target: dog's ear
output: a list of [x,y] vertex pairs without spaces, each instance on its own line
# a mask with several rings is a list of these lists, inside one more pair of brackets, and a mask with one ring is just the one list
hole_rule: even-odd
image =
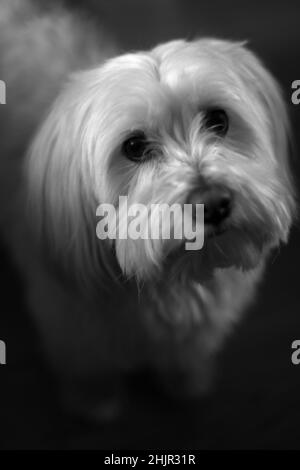
[[232,56],[237,70],[241,78],[246,85],[248,90],[258,96],[259,102],[263,104],[267,119],[267,123],[272,140],[272,144],[274,152],[279,161],[285,164],[286,169],[289,170],[289,153],[290,125],[286,107],[281,88],[275,79],[256,55],[249,50],[244,43],[240,43],[232,51]]
[[292,216],[295,212],[295,187],[291,172],[291,155],[292,145],[291,128],[285,102],[282,91],[276,80],[254,53],[252,53],[243,43],[236,46],[232,53],[235,65],[241,78],[246,85],[247,89],[259,98],[257,102],[262,104],[268,130],[268,134],[271,138],[272,153],[277,162],[276,164],[280,179],[283,181],[286,188],[286,204]]
[[105,241],[100,241],[96,235],[96,212],[97,204],[94,185],[94,179],[90,162],[91,157],[85,136],[87,123],[86,119],[89,109],[87,100],[79,99],[80,92],[76,83],[70,83],[58,97],[35,138],[28,153],[25,168],[28,199],[28,209],[31,222],[39,243],[44,248],[49,258],[68,271],[68,277],[73,275],[81,282],[89,286],[115,276],[113,269],[114,265],[112,253],[105,245]]

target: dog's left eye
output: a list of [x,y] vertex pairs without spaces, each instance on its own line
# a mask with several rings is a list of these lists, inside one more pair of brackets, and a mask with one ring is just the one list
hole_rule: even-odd
[[222,109],[210,109],[212,110],[207,110],[205,117],[205,127],[220,136],[224,136],[227,134],[229,126],[229,121],[227,113]]
[[144,133],[142,132],[137,132],[124,141],[122,145],[122,153],[129,159],[133,161],[139,161],[143,159],[147,154],[149,150],[149,143]]

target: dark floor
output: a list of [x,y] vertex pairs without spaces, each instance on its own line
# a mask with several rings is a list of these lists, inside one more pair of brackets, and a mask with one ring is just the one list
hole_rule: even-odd
[[[257,303],[247,317],[238,327],[219,358],[219,375],[214,392],[197,404],[181,407],[151,392],[145,384],[137,387],[130,403],[121,418],[110,424],[96,426],[72,419],[61,412],[55,393],[55,382],[46,368],[33,325],[31,325],[22,297],[22,286],[3,245],[0,254],[1,267],[0,274],[1,295],[0,336],[8,345],[7,366],[0,366],[0,449],[41,448],[59,449],[104,448],[118,449],[127,448],[225,449],[254,448],[300,448],[300,368],[291,364],[291,344],[294,339],[300,339],[300,308],[299,277],[297,267],[300,252],[299,231],[295,227],[288,246],[272,260]],[[215,34],[227,37],[251,38],[253,46],[267,62],[282,84],[288,103],[290,99],[290,86],[292,81],[300,78],[300,62],[297,47],[300,51],[300,32],[297,24],[300,11],[299,2],[252,2],[247,8],[241,6],[243,2],[154,1],[138,2],[134,0],[103,2],[90,1],[85,2],[120,39],[125,47],[138,48],[176,36],[191,36],[196,33]],[[289,105],[299,149],[300,106]],[[296,155],[295,172],[300,173]],[[144,6],[144,13],[140,6],[142,2]]]

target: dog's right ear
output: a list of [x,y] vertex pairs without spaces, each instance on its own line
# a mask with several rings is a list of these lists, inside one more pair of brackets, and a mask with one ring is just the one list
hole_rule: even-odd
[[95,285],[115,277],[114,257],[106,244],[106,240],[99,240],[96,235],[96,212],[97,204],[94,177],[90,163],[93,158],[91,153],[92,143],[85,137],[87,132],[90,101],[84,95],[75,77],[65,88],[56,100],[34,140],[28,153],[25,168],[25,172],[28,200],[28,213],[39,245],[47,250],[47,256],[68,271],[68,276],[73,275],[81,282],[87,285]]

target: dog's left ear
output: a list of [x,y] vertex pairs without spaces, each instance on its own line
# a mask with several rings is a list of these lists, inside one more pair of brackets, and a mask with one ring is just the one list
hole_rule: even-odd
[[267,115],[269,131],[271,136],[273,149],[276,156],[284,165],[287,171],[289,178],[289,157],[290,125],[286,107],[281,88],[275,79],[256,55],[249,50],[244,43],[239,43],[233,53],[236,67],[241,77],[248,89],[258,96],[260,102],[264,105],[264,109]]
[[289,210],[291,218],[295,212],[295,187],[291,173],[291,155],[292,145],[290,123],[284,98],[280,86],[272,75],[254,53],[253,53],[245,46],[245,42],[237,45],[233,53],[235,54],[234,60],[238,71],[242,79],[250,91],[259,98],[259,102],[263,104],[269,134],[271,138],[272,152],[277,162],[277,166],[280,178],[286,189],[286,206]]

